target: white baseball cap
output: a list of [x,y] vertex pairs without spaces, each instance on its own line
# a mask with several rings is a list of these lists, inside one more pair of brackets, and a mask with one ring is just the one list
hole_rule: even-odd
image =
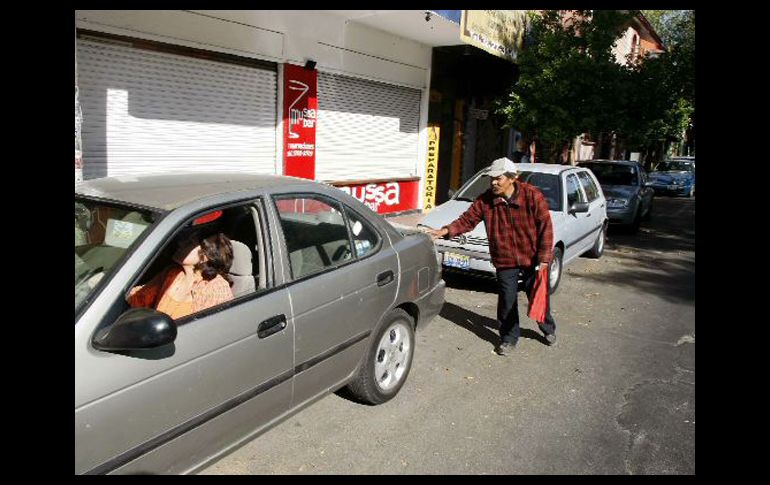
[[506,173],[516,174],[518,170],[514,162],[507,158],[508,157],[504,157],[493,161],[485,175],[492,177],[497,177]]

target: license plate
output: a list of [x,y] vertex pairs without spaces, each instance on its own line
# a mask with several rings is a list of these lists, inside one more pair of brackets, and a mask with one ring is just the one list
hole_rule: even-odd
[[670,190],[674,190],[678,189],[678,186],[676,185],[668,185],[668,189]]
[[443,263],[445,266],[452,267],[460,269],[468,270],[470,267],[470,256],[447,252],[444,253]]

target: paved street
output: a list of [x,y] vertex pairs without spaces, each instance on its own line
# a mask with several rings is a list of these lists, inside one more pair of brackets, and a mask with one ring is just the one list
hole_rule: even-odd
[[447,300],[440,316],[418,334],[413,369],[403,389],[394,400],[377,407],[359,405],[333,393],[204,470],[205,474],[695,474],[695,306],[694,287],[695,253],[694,199],[656,197],[653,217],[634,236],[611,227],[606,252],[600,260],[580,258],[568,267],[551,304],[557,323],[558,344],[547,348],[534,323],[523,316],[527,301],[521,293],[522,337],[512,356],[502,358],[492,352],[497,339],[495,320],[496,298],[493,284],[479,279],[448,278]]

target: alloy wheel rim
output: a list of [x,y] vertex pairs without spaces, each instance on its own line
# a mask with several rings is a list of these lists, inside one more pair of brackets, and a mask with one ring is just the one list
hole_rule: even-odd
[[390,391],[402,382],[409,366],[412,343],[407,326],[404,322],[399,321],[392,324],[384,333],[379,342],[374,357],[374,374],[377,385],[383,391]]
[[602,228],[599,235],[598,250],[597,252],[600,253],[603,251],[604,241],[605,240],[604,233],[604,228]]
[[558,276],[559,278],[561,261],[559,257],[554,257],[553,261],[551,265],[550,274],[550,287],[553,288],[557,282]]

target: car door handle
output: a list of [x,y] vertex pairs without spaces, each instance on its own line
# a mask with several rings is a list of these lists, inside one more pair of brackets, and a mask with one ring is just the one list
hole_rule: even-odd
[[284,313],[265,320],[259,324],[257,334],[259,339],[265,338],[273,334],[282,330],[286,327],[287,323]]
[[394,280],[394,275],[393,271],[389,270],[379,274],[377,277],[377,285],[380,286],[384,286],[388,284]]

